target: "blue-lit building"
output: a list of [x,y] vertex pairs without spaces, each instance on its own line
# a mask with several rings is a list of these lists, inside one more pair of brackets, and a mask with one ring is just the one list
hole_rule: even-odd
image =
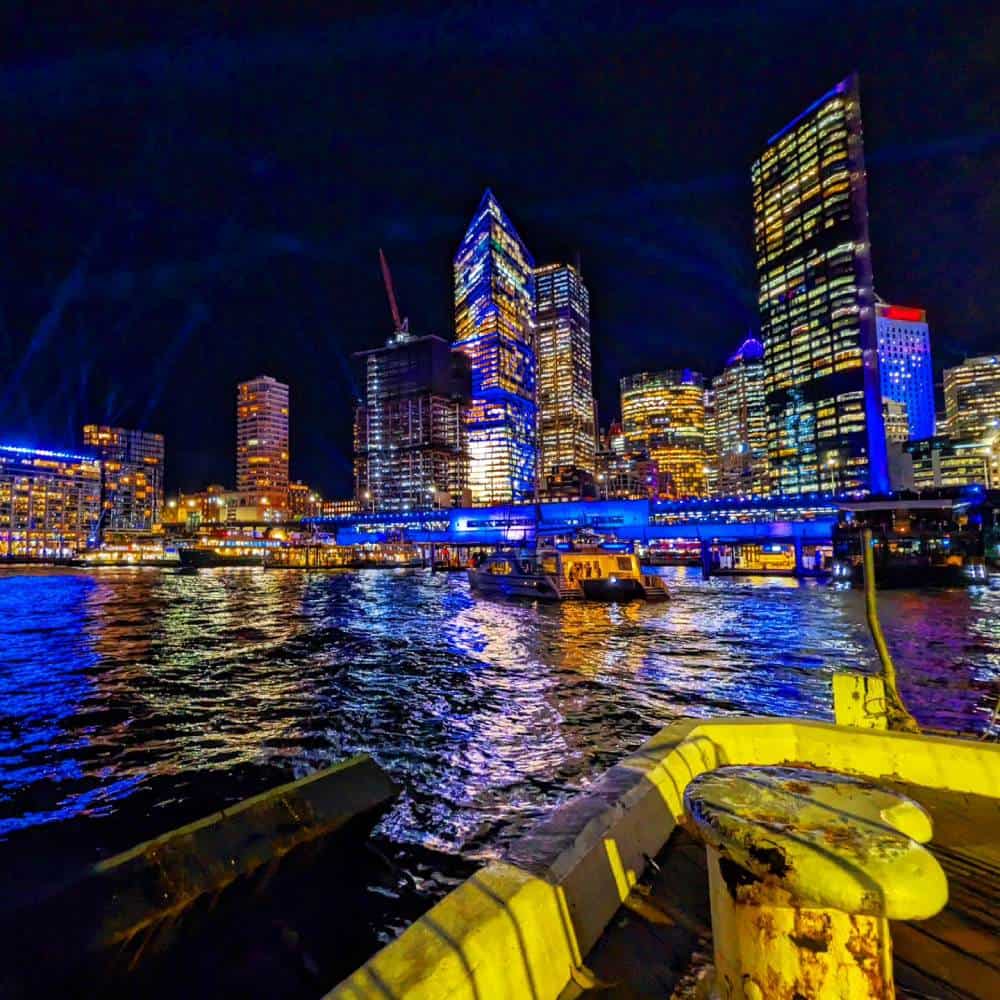
[[95,543],[101,508],[102,473],[100,461],[93,455],[83,455],[0,444],[0,560],[26,561],[69,558]]
[[860,102],[857,77],[852,75],[830,90],[770,139],[752,168],[754,239],[765,372],[769,486],[772,493],[791,495],[816,491],[832,484],[836,490],[886,492],[889,486],[878,357]]
[[905,405],[908,422],[908,435],[911,440],[929,439],[935,435],[935,409],[933,373],[928,326],[925,310],[877,302],[876,306],[877,336],[880,377],[883,397]]
[[481,504],[531,499],[535,495],[538,470],[537,437],[534,259],[490,190],[486,190],[454,259],[456,341],[453,348],[469,357],[472,376],[472,401],[467,414],[468,481],[473,503]]

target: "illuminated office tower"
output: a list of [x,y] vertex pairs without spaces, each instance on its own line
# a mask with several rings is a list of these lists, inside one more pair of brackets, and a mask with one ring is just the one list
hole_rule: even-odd
[[385,347],[357,354],[364,366],[364,395],[355,412],[355,493],[365,510],[404,511],[462,504],[466,498],[468,473],[465,414],[470,398],[469,360],[438,336],[414,336],[402,331],[389,340]]
[[706,496],[705,408],[703,376],[687,370],[637,374],[620,379],[622,425],[628,451],[644,453],[655,462],[658,470],[660,495],[669,498],[697,497]]
[[719,496],[754,495],[766,493],[768,485],[767,462],[767,435],[765,405],[765,373],[763,361],[763,345],[753,337],[748,337],[741,346],[728,360],[725,370],[713,380],[717,446],[718,480],[717,491]]
[[94,457],[4,445],[0,444],[0,560],[69,558],[95,542],[101,509],[101,470],[99,460]]
[[536,365],[534,317],[534,260],[488,188],[454,258],[454,282],[456,337],[454,348],[469,357],[472,380],[472,399],[467,415],[470,492],[474,503],[496,503],[530,499],[535,495],[537,474]]
[[162,521],[164,497],[164,440],[163,435],[117,427],[90,424],[83,426],[83,442],[86,447],[94,449],[101,461],[102,479],[103,530],[120,531],[147,531]]
[[971,357],[958,366],[944,370],[943,379],[945,410],[945,429],[948,438],[955,442],[969,443],[988,455],[991,488],[1000,488],[1000,355]]
[[550,264],[535,269],[536,332],[539,475],[543,482],[558,468],[576,468],[593,476],[595,469],[595,436],[589,310],[589,294],[577,270],[568,264]]
[[237,488],[243,505],[268,507],[280,512],[287,508],[289,476],[289,387],[271,377],[262,375],[237,385]]
[[953,439],[980,439],[1000,430],[1000,356],[982,356],[968,359],[956,367],[945,369],[943,373],[943,382],[945,409],[945,424],[948,436]]
[[933,437],[935,433],[935,410],[933,372],[928,327],[925,310],[876,302],[876,320],[878,355],[882,397],[905,404],[908,422],[908,439],[918,440]]
[[829,91],[772,138],[752,168],[755,255],[759,284],[759,304],[765,369],[769,483],[773,494],[799,494],[819,490],[829,469],[839,490],[885,492],[889,489],[878,363],[860,107],[857,80],[853,75]]

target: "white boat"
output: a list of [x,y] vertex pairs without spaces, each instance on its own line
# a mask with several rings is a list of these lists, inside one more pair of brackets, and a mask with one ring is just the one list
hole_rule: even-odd
[[542,548],[535,552],[511,550],[494,553],[468,572],[471,589],[483,593],[543,600],[585,599],[609,601],[665,599],[669,596],[663,578],[644,572],[635,553],[622,549],[608,549],[599,545],[574,545],[565,547]]

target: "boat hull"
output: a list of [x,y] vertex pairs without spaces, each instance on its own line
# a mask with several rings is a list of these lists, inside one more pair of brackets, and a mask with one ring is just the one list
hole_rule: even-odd
[[223,556],[211,549],[181,549],[178,554],[181,568],[190,569],[225,567],[263,567],[263,554],[244,556]]
[[558,601],[559,596],[549,580],[543,577],[516,576],[510,575],[504,576],[487,573],[474,569],[468,569],[468,577],[471,588],[480,593],[507,597]]

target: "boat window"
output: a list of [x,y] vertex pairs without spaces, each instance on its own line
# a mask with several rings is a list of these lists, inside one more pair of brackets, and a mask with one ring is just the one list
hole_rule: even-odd
[[555,574],[557,571],[557,561],[555,557],[549,556],[542,559],[542,569],[545,574]]
[[632,570],[632,557],[620,556],[617,559],[617,565],[620,570]]
[[491,574],[498,575],[510,575],[512,571],[510,563],[506,561],[497,561],[490,563],[488,570]]

